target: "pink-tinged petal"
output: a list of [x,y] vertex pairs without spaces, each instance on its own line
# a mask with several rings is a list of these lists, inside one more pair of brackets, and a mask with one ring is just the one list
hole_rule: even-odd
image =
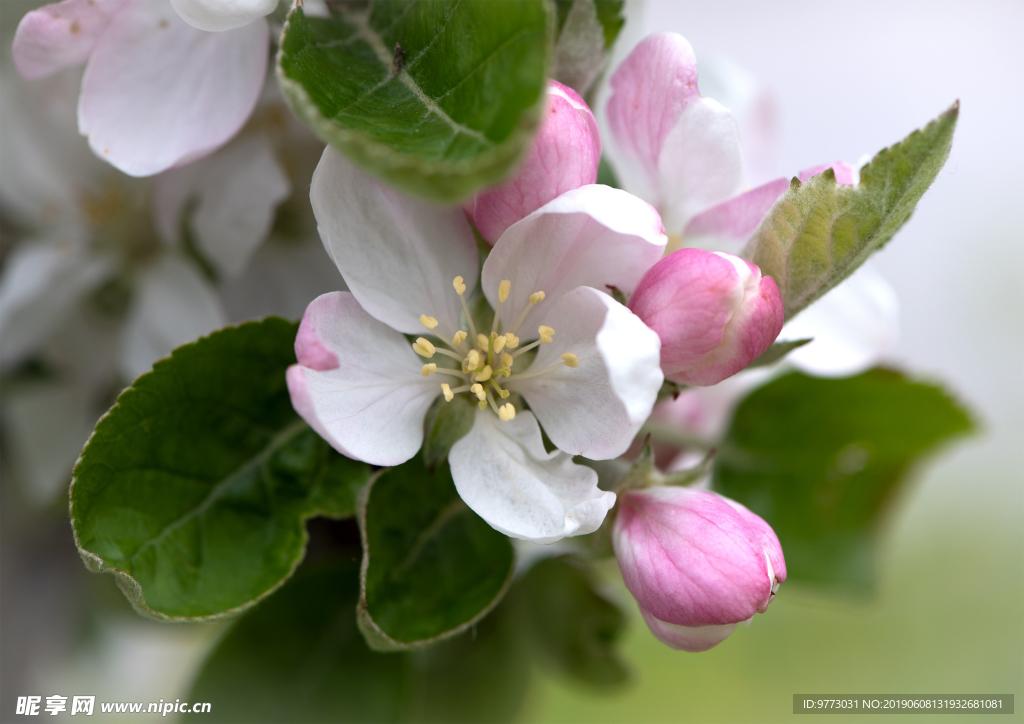
[[84,63],[93,51],[97,41],[125,0],[66,0],[44,6],[25,15],[19,24],[12,45],[12,52],[15,65],[22,76],[28,79],[41,78],[62,69]]
[[799,180],[803,183],[807,182],[811,178],[823,172],[829,168],[833,169],[837,183],[841,185],[856,185],[859,174],[857,169],[850,165],[841,161],[829,164],[822,164],[800,171],[798,175]]
[[623,191],[600,185],[588,185],[563,194],[508,229],[495,245],[482,270],[483,292],[496,308],[499,283],[507,278],[511,283],[511,293],[500,309],[506,330],[511,328],[529,303],[530,294],[545,291],[545,299],[531,308],[517,334],[525,340],[536,338],[538,328],[548,311],[563,295],[580,286],[588,286],[605,292],[610,284],[627,293],[633,290],[647,269],[661,257],[667,241],[659,215],[649,204]]
[[641,607],[641,613],[650,630],[661,642],[674,649],[695,653],[709,650],[729,637],[735,630],[738,624],[734,623],[730,624],[691,627],[676,625],[662,621]]
[[267,15],[275,10],[279,0],[169,0],[175,10],[187,23],[201,30],[219,32],[241,27]]
[[[658,164],[664,142],[687,106],[700,100],[696,59],[692,47],[682,36],[674,33],[659,33],[646,37],[619,66],[610,79],[612,94],[607,105],[607,117],[617,150],[635,164],[640,176],[646,176],[646,184],[639,194],[656,204],[659,184]],[[623,168],[625,174],[630,176],[629,169]]]
[[480,194],[472,204],[469,212],[484,239],[493,244],[508,227],[563,193],[595,182],[600,161],[601,144],[596,122],[591,111],[575,92],[556,81],[549,81],[547,105],[544,121],[534,141],[529,155],[512,180],[496,188]]
[[644,276],[630,300],[630,309],[659,334],[662,342],[661,364],[667,378],[688,385],[713,385],[741,370],[769,347],[782,329],[783,309],[777,286],[770,277],[762,277],[757,267],[729,254],[685,248],[664,258]]
[[[564,452],[597,460],[614,458],[624,453],[650,414],[664,379],[658,363],[660,343],[657,335],[627,309],[607,295],[588,287],[580,287],[563,296],[542,321],[555,330],[554,342],[542,345],[530,369],[555,368],[551,373],[516,382],[514,374],[506,386],[524,396],[553,443]],[[580,362],[576,368],[560,366],[562,353],[574,353]]]
[[296,352],[299,363],[290,368],[287,380],[294,408],[323,438],[342,454],[376,465],[395,465],[410,459],[420,448],[423,438],[423,421],[428,408],[441,389],[435,379],[420,376],[421,362],[404,336],[367,314],[349,292],[334,292],[317,297],[307,308],[296,342]]
[[[780,178],[768,182],[719,204],[699,214],[690,220],[685,229],[684,236],[688,245],[694,245],[695,238],[706,237],[717,240],[722,239],[727,242],[746,241],[756,228],[777,199],[789,188],[790,183],[788,179]],[[709,248],[704,244],[697,243],[703,248]]]
[[254,108],[263,86],[268,55],[268,28],[262,19],[242,28],[221,33],[206,33],[185,23],[168,4],[151,2],[129,3],[118,12],[94,48],[83,79],[78,111],[79,129],[97,155],[131,176],[146,176],[199,159],[226,143],[242,127]]
[[613,531],[612,542],[625,583],[644,611],[662,622],[685,627],[721,626],[745,621],[766,607],[785,578],[785,562],[777,538],[769,526],[744,507],[712,492],[682,487],[655,487],[623,493]]

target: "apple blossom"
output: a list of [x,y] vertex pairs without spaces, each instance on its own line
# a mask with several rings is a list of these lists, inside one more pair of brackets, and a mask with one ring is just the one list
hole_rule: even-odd
[[710,491],[664,486],[622,492],[612,534],[613,547],[626,586],[638,602],[643,616],[654,635],[670,647],[695,652],[710,649],[729,636],[739,622],[749,623],[755,613],[764,613],[786,577],[786,566],[779,541],[769,524],[740,504]]
[[[128,175],[147,176],[199,159],[220,147],[239,131],[255,107],[264,82],[268,57],[268,26],[261,16],[274,8],[267,0],[175,0],[174,6],[165,0],[65,0],[28,12],[20,22],[13,43],[13,58],[20,73],[27,79],[41,78],[64,68],[86,63],[78,104],[78,130],[87,137],[94,153]],[[187,23],[174,11],[177,7],[194,23],[225,32],[207,32]]]
[[[646,203],[619,190],[593,184],[566,192],[508,228],[495,244],[479,275],[484,297],[494,310],[493,319],[475,318],[470,309],[477,283],[478,254],[470,227],[459,209],[438,207],[409,198],[369,177],[328,147],[313,177],[311,199],[323,242],[351,291],[323,295],[310,303],[296,339],[297,362],[286,375],[294,407],[311,426],[343,454],[377,465],[396,465],[413,457],[422,445],[424,416],[435,399],[467,395],[478,405],[471,431],[452,446],[449,457],[454,482],[463,500],[491,526],[511,536],[545,543],[597,530],[616,496],[598,489],[595,471],[572,462],[573,454],[604,460],[623,454],[649,414],[662,383],[658,337],[632,313],[601,290],[610,285],[629,291],[662,253],[666,240],[658,214]],[[542,443],[540,424],[557,449],[548,454]],[[422,334],[411,345],[404,335]]]
[[596,182],[601,153],[601,140],[595,119],[589,108],[576,92],[552,79],[548,85],[548,100],[543,122],[526,159],[513,178],[500,186],[481,193],[467,205],[467,210],[484,239],[493,244],[509,226],[563,193]]
[[771,277],[763,277],[757,266],[729,254],[693,249],[681,249],[663,258],[644,275],[629,301],[629,308],[660,336],[662,342],[661,363],[664,374],[670,380],[689,385],[713,385],[740,371],[771,346],[783,327],[783,305],[777,286]]

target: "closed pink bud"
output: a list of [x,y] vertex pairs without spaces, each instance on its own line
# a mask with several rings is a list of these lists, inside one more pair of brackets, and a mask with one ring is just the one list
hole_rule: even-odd
[[629,308],[660,336],[662,344],[661,365],[666,378],[684,384],[698,386],[714,385],[740,371],[770,347],[781,331],[785,319],[781,296],[774,279],[762,275],[758,267],[730,254],[689,248],[677,251],[665,257],[647,271],[629,301]]
[[465,206],[484,239],[493,245],[508,227],[563,193],[595,182],[601,155],[601,141],[596,121],[590,109],[575,91],[553,80],[548,85],[545,116],[530,153],[514,177],[503,185],[481,194]]
[[712,492],[682,487],[658,487],[621,493],[611,541],[626,585],[638,602],[646,622],[656,637],[671,647],[695,652],[710,649],[729,636],[740,622],[748,623],[755,613],[764,613],[786,576],[785,560],[776,535],[765,521],[740,504]]

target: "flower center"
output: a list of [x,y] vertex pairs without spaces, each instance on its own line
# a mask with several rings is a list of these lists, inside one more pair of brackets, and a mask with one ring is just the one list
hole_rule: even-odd
[[420,321],[443,346],[437,346],[426,337],[420,337],[411,345],[417,354],[427,359],[440,355],[450,357],[460,363],[460,368],[441,367],[435,362],[425,363],[420,371],[424,377],[439,374],[455,378],[451,383],[441,383],[441,390],[446,401],[451,402],[456,394],[465,393],[475,397],[480,410],[490,406],[503,422],[515,419],[516,409],[512,402],[497,402],[509,398],[516,381],[550,374],[563,367],[576,368],[580,362],[575,353],[563,353],[559,363],[535,370],[531,368],[522,372],[512,373],[518,357],[540,345],[552,343],[555,330],[545,325],[538,326],[538,340],[520,348],[519,328],[534,305],[544,300],[546,294],[542,291],[533,292],[513,327],[507,331],[499,330],[502,304],[506,302],[512,288],[509,280],[500,281],[498,292],[498,305],[495,309],[489,334],[477,331],[464,296],[467,288],[462,277],[458,276],[453,279],[453,286],[461,301],[469,330],[457,329],[448,342],[446,335],[449,330],[439,330],[438,320],[425,314],[420,316]]

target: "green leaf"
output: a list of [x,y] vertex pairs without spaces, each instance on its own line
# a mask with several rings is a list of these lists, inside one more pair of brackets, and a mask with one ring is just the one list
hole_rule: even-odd
[[790,352],[811,342],[813,338],[804,338],[791,341],[777,342],[748,365],[747,369],[760,367],[769,366],[779,361],[783,358]]
[[870,588],[874,582],[876,537],[885,512],[916,463],[942,445],[973,430],[969,415],[939,387],[910,380],[895,371],[876,369],[848,379],[819,379],[792,372],[752,392],[738,407],[714,467],[713,488],[747,506],[773,526],[784,549],[789,579],[851,590]]
[[934,180],[948,157],[960,107],[957,103],[924,128],[914,132],[904,140],[878,153],[860,172],[860,184],[855,187],[836,184],[832,168],[802,184],[795,178],[761,223],[742,255],[759,266],[762,272],[774,278],[782,295],[787,320],[791,318],[845,279],[873,253],[882,247],[910,217],[918,201]]
[[586,95],[605,67],[607,56],[625,21],[622,13],[624,0],[556,0],[558,28],[552,77],[577,91],[581,96]]
[[466,630],[489,612],[505,594],[514,573],[514,551],[508,538],[488,525],[459,499],[447,463],[430,474],[419,457],[382,473],[366,487],[360,497],[357,513],[363,540],[362,593],[358,611],[359,626],[373,649],[385,651],[419,648]]
[[295,360],[293,344],[298,325],[275,317],[226,329],[177,349],[121,394],[113,408],[99,421],[75,468],[71,491],[71,522],[78,550],[91,571],[113,573],[136,609],[145,615],[168,620],[193,620],[237,612],[259,600],[289,577],[303,555],[307,538],[303,520],[314,515],[353,516],[356,492],[369,478],[368,466],[337,454],[298,417],[291,407],[284,371]]
[[613,602],[600,592],[591,571],[579,560],[567,556],[541,560],[530,569],[515,590],[515,596],[523,611],[527,630],[541,659],[572,679],[595,686],[605,687],[624,683],[628,678],[628,671],[618,654],[616,646],[625,628],[625,615]]
[[424,423],[425,432],[422,452],[425,464],[432,471],[445,461],[453,444],[467,434],[472,426],[477,406],[465,395],[456,395],[450,402],[438,397],[428,411]]
[[292,107],[321,137],[358,164],[402,190],[439,202],[454,203],[507,176],[524,154],[539,123],[544,103],[554,22],[547,4],[539,0],[509,0],[500,3],[451,0],[405,0],[375,3],[331,3],[334,14],[329,18],[307,17],[300,6],[293,9],[284,28],[277,64],[279,84]]
[[444,642],[425,651],[385,654],[370,651],[357,629],[354,612],[359,590],[358,569],[353,563],[332,562],[302,567],[295,577],[269,599],[239,619],[206,660],[189,695],[189,701],[212,702],[212,712],[194,717],[228,722],[511,722],[521,707],[529,685],[530,665],[514,620],[502,607],[477,625],[473,632]]

